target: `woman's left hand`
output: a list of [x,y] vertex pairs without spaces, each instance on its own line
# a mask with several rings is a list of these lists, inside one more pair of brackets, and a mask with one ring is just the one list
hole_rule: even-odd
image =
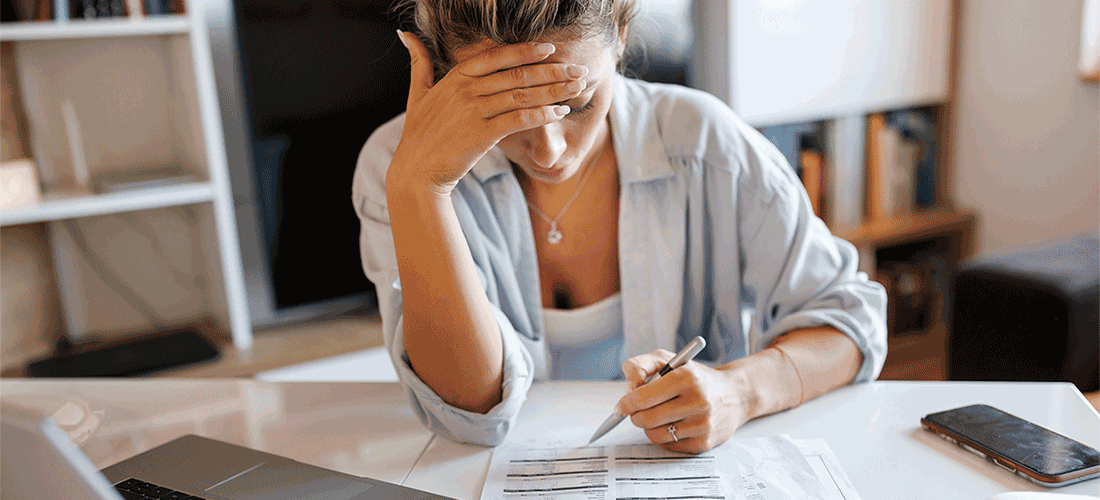
[[[651,442],[671,451],[694,453],[702,453],[727,441],[739,427],[751,418],[751,398],[745,375],[738,368],[742,364],[735,362],[717,369],[692,361],[643,386],[645,378],[656,373],[675,355],[671,352],[661,349],[651,353],[634,357],[624,363],[623,372],[633,389],[619,401],[616,411],[623,415],[629,415],[633,424],[644,430]],[[675,438],[668,430],[675,425]]]

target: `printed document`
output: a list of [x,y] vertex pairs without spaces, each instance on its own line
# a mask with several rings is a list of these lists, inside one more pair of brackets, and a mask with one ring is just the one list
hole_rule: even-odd
[[861,500],[824,439],[796,440],[782,435],[768,438],[732,440],[706,453],[693,455],[670,452],[651,444],[596,447],[554,447],[502,446],[494,450],[481,500],[777,500],[794,499]]

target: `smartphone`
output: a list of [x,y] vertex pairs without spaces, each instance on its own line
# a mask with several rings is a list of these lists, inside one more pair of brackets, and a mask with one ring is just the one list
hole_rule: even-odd
[[981,456],[1001,467],[1038,484],[1049,487],[1062,486],[1089,479],[1100,477],[1100,452],[1079,442],[987,405],[977,404],[926,415],[920,420],[923,427],[947,440]]

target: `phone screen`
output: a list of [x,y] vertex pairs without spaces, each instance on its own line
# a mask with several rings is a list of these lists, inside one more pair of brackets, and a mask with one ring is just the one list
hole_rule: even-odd
[[923,419],[941,428],[952,432],[1001,456],[1044,476],[1054,478],[1093,468],[1100,467],[1100,452],[1088,446],[1022,419],[987,405],[973,405],[928,415]]

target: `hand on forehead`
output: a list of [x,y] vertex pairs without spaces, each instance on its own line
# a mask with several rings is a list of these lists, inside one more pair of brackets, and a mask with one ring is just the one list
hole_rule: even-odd
[[588,74],[585,80],[591,83],[598,80],[608,72],[613,72],[618,60],[618,53],[615,47],[607,45],[602,36],[566,39],[552,38],[535,42],[503,45],[491,40],[487,40],[455,49],[453,56],[456,67],[465,65],[475,72],[480,73],[479,68],[498,67],[500,59],[516,59],[544,44],[552,44],[553,52],[537,64],[546,63],[570,64],[587,67]]

